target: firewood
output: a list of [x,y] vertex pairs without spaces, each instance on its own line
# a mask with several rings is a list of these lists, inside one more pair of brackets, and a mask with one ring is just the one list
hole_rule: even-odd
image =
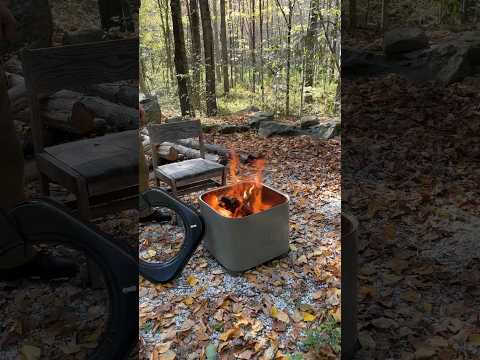
[[139,121],[139,115],[138,110],[124,105],[120,105],[98,97],[84,96],[73,105],[74,109],[83,108],[90,112],[95,117],[102,118],[106,120],[109,126],[116,130],[122,131],[125,130],[131,130],[138,129]]
[[[230,151],[218,145],[205,143],[204,144],[206,151],[217,154],[223,159],[227,161],[230,157]],[[176,141],[180,144],[187,147],[198,150],[200,149],[200,145],[198,140],[194,139],[183,139]],[[238,155],[242,163],[248,163],[253,161],[259,158],[260,156],[256,154],[250,154],[239,152]]]
[[111,102],[118,103],[134,108],[138,108],[138,97],[139,99],[138,87],[131,86],[126,84],[123,81],[122,83],[100,84],[89,86],[86,90],[87,95],[96,96],[100,97]]
[[166,144],[162,144],[157,147],[157,153],[159,157],[169,161],[177,161],[179,157],[179,155],[178,150],[173,147]]
[[[195,149],[190,148],[182,145],[168,142],[165,142],[164,145],[168,145],[173,147],[177,150],[179,154],[182,154],[188,159],[200,158],[201,156],[200,151]],[[216,162],[220,162],[220,158],[219,156],[215,154],[205,153],[205,159]]]

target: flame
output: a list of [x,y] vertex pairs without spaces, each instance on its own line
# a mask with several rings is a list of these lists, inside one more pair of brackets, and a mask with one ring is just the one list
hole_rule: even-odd
[[262,183],[265,164],[265,159],[258,159],[252,164],[256,175],[252,178],[238,175],[239,163],[239,158],[235,151],[231,149],[231,158],[229,171],[232,184],[226,191],[217,193],[212,193],[205,197],[205,201],[214,209],[223,216],[231,218],[238,218],[265,211],[273,206],[264,199],[263,194],[263,185]]

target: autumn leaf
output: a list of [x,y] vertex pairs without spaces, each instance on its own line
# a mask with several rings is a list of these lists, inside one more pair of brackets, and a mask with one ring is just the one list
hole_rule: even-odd
[[35,346],[28,345],[25,345],[20,349],[20,353],[24,356],[25,360],[36,360],[40,359],[41,355],[41,349]]
[[162,354],[160,354],[159,359],[160,360],[174,360],[176,359],[176,355],[172,350],[168,350],[168,351]]
[[469,335],[468,340],[468,342],[470,345],[477,346],[477,347],[480,346],[480,333],[475,333],[477,334],[473,334]]
[[219,336],[219,339],[222,341],[227,341],[233,338],[235,338],[239,337],[243,335],[242,331],[239,327],[235,327],[227,330]]
[[283,322],[288,323],[289,323],[289,316],[284,312],[278,309],[274,306],[272,306],[271,312],[271,316]]
[[154,351],[158,353],[158,354],[162,354],[167,352],[170,348],[173,342],[174,341],[167,341],[169,342],[161,343],[157,344],[154,349]]
[[189,285],[193,287],[194,286],[198,283],[198,279],[193,275],[189,275],[191,276],[188,276],[186,280]]
[[303,317],[303,321],[307,322],[311,322],[315,320],[316,319],[316,315],[308,313],[309,312],[302,312]]
[[332,311],[331,310],[331,314],[337,323],[341,322],[341,309],[339,306],[336,310]]

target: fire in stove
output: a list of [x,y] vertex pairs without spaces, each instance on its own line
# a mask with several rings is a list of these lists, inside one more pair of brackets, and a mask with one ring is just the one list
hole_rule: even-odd
[[204,197],[204,201],[206,202],[221,215],[231,218],[240,218],[261,212],[269,209],[276,204],[268,201],[264,195],[264,187],[262,183],[263,177],[263,171],[265,163],[263,159],[256,160],[253,166],[256,172],[253,181],[245,177],[241,177],[237,174],[239,161],[238,156],[232,150],[232,158],[230,168],[230,176],[233,186],[227,188],[223,191],[218,193],[211,193]]
[[261,175],[263,168],[263,162],[256,164],[256,175],[254,179],[248,180],[231,175],[234,181],[232,185],[212,190],[201,195],[199,200],[201,213],[205,223],[204,246],[226,269],[235,272],[241,272],[283,255],[289,251],[288,231],[289,233],[288,197],[261,182]]

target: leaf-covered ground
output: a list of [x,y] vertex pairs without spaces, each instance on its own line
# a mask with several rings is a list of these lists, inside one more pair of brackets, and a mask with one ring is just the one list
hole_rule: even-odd
[[[140,299],[140,338],[142,359],[213,359],[216,353],[219,359],[284,359],[299,352],[298,359],[339,358],[340,314],[340,140],[317,142],[308,137],[278,137],[262,139],[252,132],[228,135],[207,135],[207,142],[249,153],[260,154],[266,158],[265,183],[290,196],[290,251],[288,255],[236,276],[229,274],[200,246],[179,278],[167,285],[155,285],[141,278]],[[196,204],[198,194],[182,197],[187,203]],[[249,173],[248,165],[243,165],[240,172]],[[143,230],[149,236],[149,226]]]
[[480,295],[478,285],[480,281],[480,249],[478,238],[480,223],[479,183],[480,137],[480,79],[470,79],[446,87],[431,83],[414,83],[393,75],[378,78],[344,81],[342,94],[344,134],[342,152],[342,202],[360,220],[359,287],[359,320],[361,350],[357,359],[480,359]]

